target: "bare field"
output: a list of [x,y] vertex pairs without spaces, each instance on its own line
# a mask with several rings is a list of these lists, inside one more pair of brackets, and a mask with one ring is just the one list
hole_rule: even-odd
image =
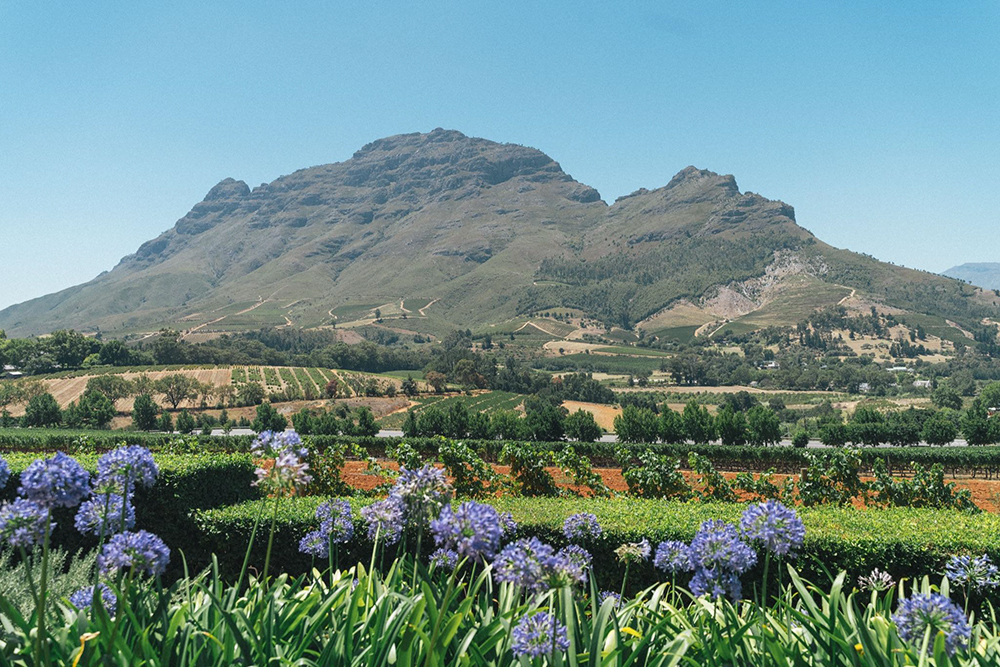
[[577,401],[564,401],[561,406],[565,408],[571,413],[581,409],[592,414],[596,422],[605,430],[613,432],[613,426],[614,418],[621,413],[621,408],[618,406]]

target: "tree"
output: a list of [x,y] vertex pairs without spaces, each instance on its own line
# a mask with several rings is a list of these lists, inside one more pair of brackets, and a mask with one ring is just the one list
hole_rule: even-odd
[[664,405],[659,418],[659,437],[662,442],[673,444],[684,443],[685,437],[682,416],[665,405]]
[[748,443],[755,446],[765,446],[775,444],[781,441],[781,427],[780,420],[774,412],[766,407],[758,405],[750,409],[746,414]]
[[872,446],[877,446],[886,442],[887,438],[885,426],[885,420],[882,414],[872,407],[861,405],[855,411],[848,426],[851,442]]
[[143,372],[131,381],[131,395],[136,396],[147,394],[152,397],[153,395],[157,393],[155,389],[155,380]]
[[76,427],[103,429],[109,426],[115,414],[114,406],[108,397],[98,391],[91,390],[84,392],[76,402],[70,404],[64,414],[64,420],[68,425]]
[[154,386],[156,392],[163,395],[166,401],[176,410],[181,403],[188,400],[193,400],[197,395],[197,386],[199,383],[193,378],[182,373],[172,373],[164,377],[155,381]]
[[925,422],[921,433],[921,437],[924,442],[933,445],[945,445],[954,441],[958,434],[958,428],[953,418],[947,413],[951,412],[946,408],[935,413]]
[[425,376],[425,381],[433,387],[436,393],[443,393],[446,387],[447,379],[444,374],[434,371],[430,371]]
[[277,412],[277,410],[268,402],[264,402],[256,407],[256,417],[252,424],[252,428],[255,432],[272,431],[284,431],[287,427],[288,423],[286,418]]
[[150,431],[156,428],[157,417],[159,412],[159,408],[149,394],[143,393],[136,397],[133,407],[132,414],[132,424],[134,429],[142,431]]
[[312,435],[315,431],[315,419],[310,411],[306,408],[302,408],[299,412],[292,416],[292,422],[296,432],[301,435]]
[[92,377],[88,380],[85,391],[90,392],[98,392],[105,396],[114,406],[119,401],[132,395],[134,387],[133,383],[127,380],[120,375],[110,373],[106,373]]
[[699,404],[692,398],[686,405],[682,413],[682,419],[685,436],[695,444],[712,442],[716,437],[715,426],[713,418],[705,407]]
[[825,445],[832,447],[842,447],[849,441],[850,435],[847,426],[839,421],[830,421],[821,428],[819,436],[821,442]]
[[407,415],[402,427],[402,430],[404,437],[409,438],[419,437],[420,433],[415,411],[413,410],[408,410]]
[[181,411],[176,420],[176,430],[182,434],[190,434],[196,427],[196,423],[194,419],[186,409]]
[[746,444],[748,435],[747,419],[743,412],[736,409],[730,404],[726,404],[716,415],[716,428],[723,445],[732,446],[740,446]]
[[259,382],[247,382],[239,384],[236,390],[236,399],[239,404],[248,406],[251,405],[259,405],[264,401],[266,394],[264,387]]
[[659,435],[659,421],[656,416],[651,410],[630,405],[626,405],[620,414],[616,416],[613,422],[613,426],[620,442],[627,443],[644,443],[657,442]]
[[329,380],[324,389],[324,393],[327,398],[334,399],[338,398],[339,390],[339,381],[336,378]]
[[23,419],[23,424],[28,427],[39,427],[59,425],[62,421],[62,412],[54,397],[50,393],[46,392],[33,396],[29,401]]
[[445,435],[447,428],[447,418],[444,412],[438,407],[431,405],[420,412],[418,421],[420,434],[425,437],[440,435]]
[[406,379],[401,384],[401,390],[405,395],[410,397],[418,395],[418,387],[416,381],[413,380],[412,376],[408,375]]
[[993,382],[984,387],[979,397],[983,405],[988,411],[991,409],[1000,409],[1000,382]]
[[985,445],[994,442],[994,428],[991,427],[989,414],[981,399],[976,398],[962,416],[960,423],[961,429],[969,445]]
[[567,437],[580,442],[593,442],[599,439],[603,435],[603,430],[597,423],[592,413],[579,408],[575,413],[569,414],[564,421],[564,429]]
[[464,401],[460,400],[454,402],[449,406],[447,419],[446,436],[459,439],[467,437],[469,428],[469,414]]
[[132,364],[133,360],[133,356],[128,348],[119,340],[111,340],[104,344],[101,348],[98,355],[100,365],[121,366],[127,366]]
[[163,411],[157,423],[156,428],[159,431],[170,433],[174,430],[173,422],[170,415],[167,411]]
[[474,439],[483,440],[493,439],[492,421],[488,412],[476,411],[469,414],[469,437]]
[[379,428],[372,411],[366,406],[362,406],[358,409],[357,416],[357,423],[355,429],[355,434],[361,437],[373,437],[378,434]]
[[501,440],[513,440],[524,439],[530,437],[527,427],[525,419],[521,418],[515,410],[498,410],[491,415],[491,429],[494,436]]
[[6,411],[9,406],[23,401],[23,392],[19,383],[4,381],[0,381],[0,411]]
[[527,410],[526,425],[531,434],[532,440],[545,442],[561,440],[564,432],[563,421],[563,410],[549,403],[545,403],[531,410]]
[[954,410],[961,410],[963,403],[961,395],[949,384],[940,384],[932,393],[931,400],[933,405],[940,409],[948,408]]

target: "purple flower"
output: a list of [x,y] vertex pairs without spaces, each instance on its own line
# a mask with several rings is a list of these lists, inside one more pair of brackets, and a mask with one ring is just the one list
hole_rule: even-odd
[[300,436],[294,431],[288,431],[276,432],[267,430],[260,433],[251,445],[251,452],[256,456],[264,458],[276,458],[283,453],[290,452],[300,459],[305,459],[308,455],[308,449],[303,446]]
[[690,546],[690,554],[692,562],[697,568],[727,570],[740,575],[757,562],[757,555],[747,544],[740,540],[738,532],[734,526],[719,520],[711,520],[703,523]]
[[658,546],[654,558],[654,566],[658,569],[676,574],[678,572],[689,571],[693,569],[688,545],[680,541],[663,541]]
[[451,549],[464,558],[477,559],[491,559],[499,549],[503,534],[498,512],[491,506],[471,501],[463,502],[456,510],[449,505],[444,506],[437,520],[431,521],[431,528],[437,546]]
[[[88,609],[92,604],[94,597],[94,587],[90,586],[79,590],[69,596],[69,602],[75,607],[80,610]],[[101,582],[98,586],[103,606],[110,616],[115,614],[117,603],[117,598],[111,589],[106,585]]]
[[286,492],[291,493],[308,485],[313,480],[309,472],[309,466],[292,449],[287,449],[280,452],[274,460],[273,464],[270,468],[260,467],[255,471],[258,479],[254,484],[265,488],[274,493]]
[[316,518],[320,519],[320,531],[326,534],[328,540],[334,544],[350,542],[354,535],[354,525],[350,503],[345,500],[330,500],[319,505],[316,511]]
[[621,595],[614,591],[603,591],[599,594],[598,601],[599,605],[603,605],[608,599],[613,599],[613,607],[617,609],[621,604]]
[[[97,495],[81,504],[75,518],[74,524],[77,530],[84,534],[91,533],[95,535],[108,535],[130,529],[135,525],[135,512],[131,502],[125,501],[121,495],[112,493],[105,495]],[[124,502],[124,529],[122,523]]]
[[90,493],[90,475],[79,463],[61,451],[54,456],[44,460],[35,460],[21,475],[21,485],[18,493],[23,497],[46,507],[75,507]]
[[979,590],[994,588],[1000,585],[1000,572],[987,555],[983,555],[975,558],[968,556],[952,556],[946,566],[946,574],[952,582]]
[[306,534],[300,541],[299,546],[299,551],[320,558],[329,558],[329,547],[330,543],[327,534],[321,530],[317,530]]
[[733,600],[739,600],[742,596],[742,586],[738,575],[733,571],[721,568],[711,569],[699,568],[696,572],[689,585],[691,591],[697,596],[707,595],[712,598],[727,597]]
[[368,524],[368,535],[371,540],[381,539],[384,544],[393,544],[399,540],[403,530],[403,508],[398,498],[391,496],[361,509],[361,515]]
[[459,555],[455,552],[449,549],[438,549],[430,555],[430,563],[432,567],[447,569],[451,570],[458,566],[459,560]]
[[8,462],[4,459],[0,457],[0,489],[5,488],[9,480],[10,476],[10,470]]
[[581,541],[599,537],[603,532],[596,516],[591,513],[578,513],[572,515],[565,520],[563,528],[563,532],[566,538],[571,541]]
[[390,495],[398,497],[403,506],[406,523],[412,525],[423,525],[439,513],[442,507],[451,498],[451,487],[446,478],[445,471],[429,464],[417,470],[402,468]]
[[513,583],[528,590],[541,591],[551,588],[558,588],[586,581],[592,558],[589,552],[576,545],[571,545],[558,551],[535,537],[518,540],[506,546],[493,561],[494,576],[497,581]]
[[640,562],[649,558],[651,551],[651,546],[647,539],[643,538],[640,542],[624,544],[614,550],[620,561],[628,563]]
[[550,571],[549,582],[553,587],[560,587],[585,582],[592,562],[592,555],[583,548],[576,545],[570,545],[559,550],[548,563]]
[[145,572],[151,576],[158,576],[164,572],[170,557],[170,550],[158,536],[144,530],[115,534],[104,547],[97,560],[100,571],[105,574],[111,574],[121,570],[133,569],[138,572]]
[[[11,502],[4,503],[0,508],[0,538],[12,547],[29,548],[44,541],[48,515],[47,509],[34,501],[19,498]],[[55,529],[56,524],[52,523],[50,529]]]
[[522,617],[512,631],[512,650],[515,657],[527,656],[533,658],[549,655],[556,651],[566,651],[569,647],[566,628],[547,612],[540,612],[530,616]]
[[136,445],[120,447],[101,456],[97,465],[98,478],[97,482],[98,486],[110,485],[121,494],[131,495],[136,485],[148,488],[154,485],[159,473],[159,469],[149,449]]
[[972,633],[966,617],[962,610],[947,598],[937,593],[930,594],[917,594],[901,600],[892,619],[896,625],[899,636],[905,641],[913,645],[920,646],[929,630],[930,634],[929,648],[933,645],[936,637],[940,632],[944,635],[946,651],[949,655],[953,655],[957,649],[966,647]]
[[513,536],[517,530],[517,524],[514,520],[512,515],[509,511],[501,513],[499,518],[504,539],[505,538]]
[[762,545],[766,550],[779,557],[790,555],[794,556],[794,550],[802,545],[805,535],[805,526],[795,511],[774,500],[768,500],[762,503],[751,505],[742,514],[740,528],[744,538]]

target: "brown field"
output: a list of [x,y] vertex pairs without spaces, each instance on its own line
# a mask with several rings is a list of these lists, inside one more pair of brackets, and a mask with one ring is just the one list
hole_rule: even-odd
[[613,431],[613,422],[615,417],[621,413],[621,408],[617,406],[576,401],[563,401],[562,406],[572,413],[582,409],[593,414],[596,422],[603,428],[608,431]]

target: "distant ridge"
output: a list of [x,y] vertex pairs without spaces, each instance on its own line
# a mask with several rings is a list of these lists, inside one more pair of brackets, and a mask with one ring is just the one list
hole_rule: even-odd
[[978,286],[988,289],[1000,289],[1000,262],[996,263],[967,263],[951,268],[944,272],[944,275],[971,283]]

